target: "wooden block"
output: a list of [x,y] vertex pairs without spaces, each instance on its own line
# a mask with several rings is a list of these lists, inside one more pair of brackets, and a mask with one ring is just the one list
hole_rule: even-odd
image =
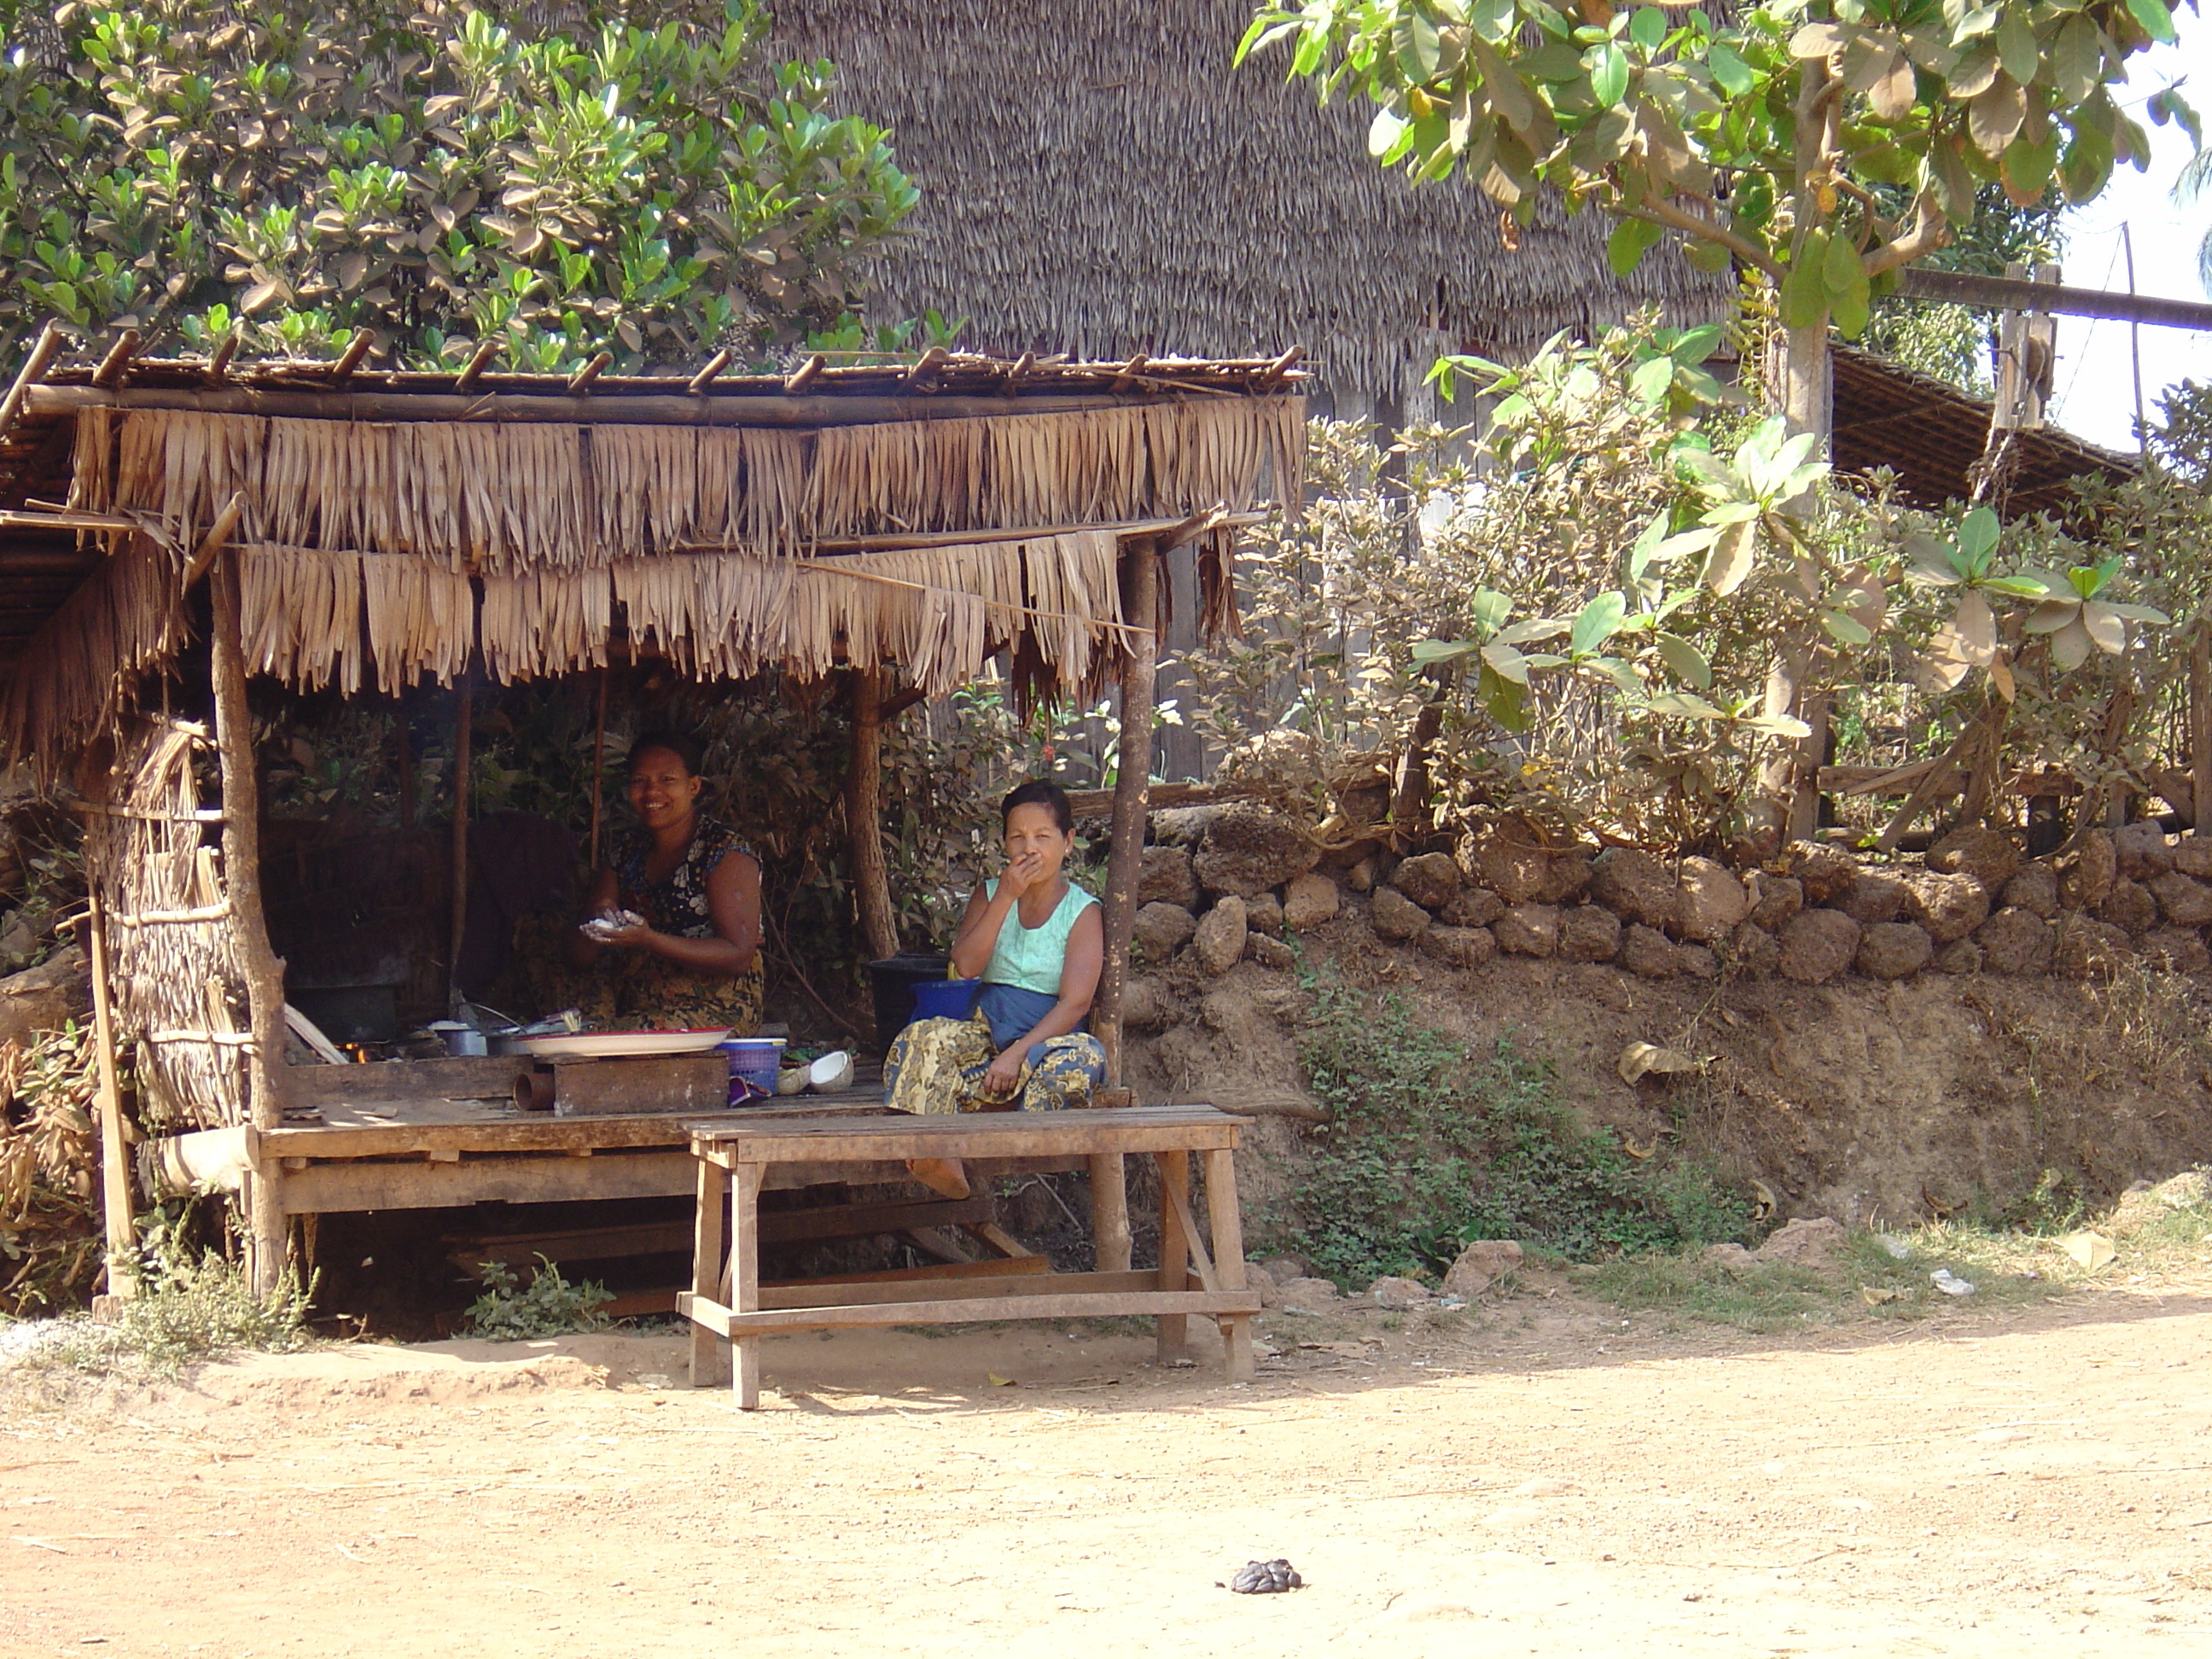
[[564,1061],[553,1066],[553,1112],[556,1118],[609,1115],[670,1115],[727,1109],[729,1073],[726,1059],[717,1052],[706,1054]]
[[328,1104],[416,1099],[511,1099],[517,1074],[532,1069],[533,1062],[526,1057],[501,1056],[388,1061],[343,1066],[295,1066],[285,1070],[289,1104],[295,1108]]

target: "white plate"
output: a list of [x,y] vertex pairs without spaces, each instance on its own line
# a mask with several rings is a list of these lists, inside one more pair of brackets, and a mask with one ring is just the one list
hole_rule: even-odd
[[517,1039],[517,1046],[524,1054],[544,1058],[587,1058],[678,1054],[709,1051],[730,1036],[730,1027],[717,1030],[616,1032],[551,1035]]

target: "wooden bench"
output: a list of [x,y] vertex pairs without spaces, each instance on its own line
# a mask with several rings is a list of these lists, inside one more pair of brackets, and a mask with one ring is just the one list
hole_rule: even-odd
[[[740,1408],[758,1407],[760,1336],[831,1328],[1130,1316],[1155,1316],[1162,1360],[1184,1359],[1189,1316],[1214,1317],[1223,1333],[1228,1379],[1249,1380],[1253,1366],[1250,1322],[1261,1303],[1246,1284],[1234,1158],[1244,1120],[1207,1106],[1158,1106],[1066,1111],[926,1116],[756,1117],[690,1124],[698,1177],[692,1291],[678,1300],[693,1326],[690,1377],[695,1387],[732,1380]],[[759,1194],[775,1165],[900,1167],[908,1159],[962,1159],[975,1168],[1012,1159],[1087,1159],[1091,1176],[1094,1223],[1103,1255],[1117,1227],[1127,1242],[1123,1158],[1134,1153],[1156,1159],[1162,1193],[1160,1265],[1146,1270],[1103,1261],[1093,1273],[1010,1272],[1006,1261],[972,1263],[972,1273],[929,1269],[927,1279],[899,1274],[762,1285]],[[1194,1221],[1188,1197],[1191,1154],[1204,1155],[1211,1249]]]

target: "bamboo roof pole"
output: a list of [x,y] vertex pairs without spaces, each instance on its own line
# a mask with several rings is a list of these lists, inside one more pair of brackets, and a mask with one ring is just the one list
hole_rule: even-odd
[[1121,1010],[1140,875],[1153,739],[1158,660],[1158,556],[1156,541],[1146,539],[1124,543],[1125,613],[1133,622],[1124,635],[1127,653],[1120,685],[1120,732],[1109,867],[1103,903],[1105,951],[1099,989],[1094,1006],[1094,1027],[1107,1053],[1109,1088],[1123,1085]]
[[469,786],[472,768],[473,673],[465,669],[459,679],[453,755],[452,846],[452,898],[450,915],[448,973],[448,1010],[457,1016],[463,996],[460,977],[461,955],[465,930],[468,895]]
[[[881,822],[882,737],[884,672],[878,665],[855,665],[852,672],[853,709],[845,800],[849,853],[858,922],[863,941],[873,960],[896,955],[898,939],[883,842]],[[878,1033],[878,1040],[888,1042],[893,1033]]]
[[2200,620],[2191,644],[2188,674],[2191,763],[2191,831],[2193,838],[2212,837],[2212,619]]
[[600,667],[597,689],[590,823],[587,863],[595,872],[599,865],[603,823],[605,753],[609,694],[610,667],[603,664]]
[[95,1049],[98,1061],[98,1105],[101,1139],[100,1178],[106,1247],[107,1294],[123,1301],[134,1298],[139,1289],[132,1175],[123,1123],[104,908],[96,878],[92,882],[86,928],[89,941]]
[[[235,556],[217,559],[212,574],[213,622],[210,643],[216,739],[224,805],[222,845],[224,883],[232,912],[230,927],[246,981],[251,1037],[247,1046],[249,1127],[258,1134],[281,1127],[284,1091],[283,964],[269,945],[259,883],[259,780],[254,759],[242,629],[241,580]],[[274,1293],[283,1273],[287,1230],[276,1160],[257,1158],[246,1180],[250,1278],[258,1294]]]

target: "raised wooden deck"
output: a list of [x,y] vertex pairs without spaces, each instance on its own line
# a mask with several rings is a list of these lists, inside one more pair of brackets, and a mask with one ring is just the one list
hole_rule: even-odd
[[[516,1108],[511,1096],[513,1076],[528,1061],[467,1060],[293,1069],[295,1102],[282,1128],[261,1131],[241,1126],[162,1138],[154,1154],[169,1182],[241,1192],[252,1180],[274,1182],[285,1215],[635,1198],[692,1196],[696,1183],[690,1144],[701,1111],[559,1117]],[[881,1114],[880,1083],[872,1071],[842,1094],[787,1097],[730,1112],[729,1117],[823,1118]],[[778,1189],[841,1182],[894,1182],[908,1178],[902,1162],[779,1164],[771,1184]],[[1065,1155],[1002,1158],[975,1166],[975,1174],[991,1176],[1085,1167],[1083,1157]]]

